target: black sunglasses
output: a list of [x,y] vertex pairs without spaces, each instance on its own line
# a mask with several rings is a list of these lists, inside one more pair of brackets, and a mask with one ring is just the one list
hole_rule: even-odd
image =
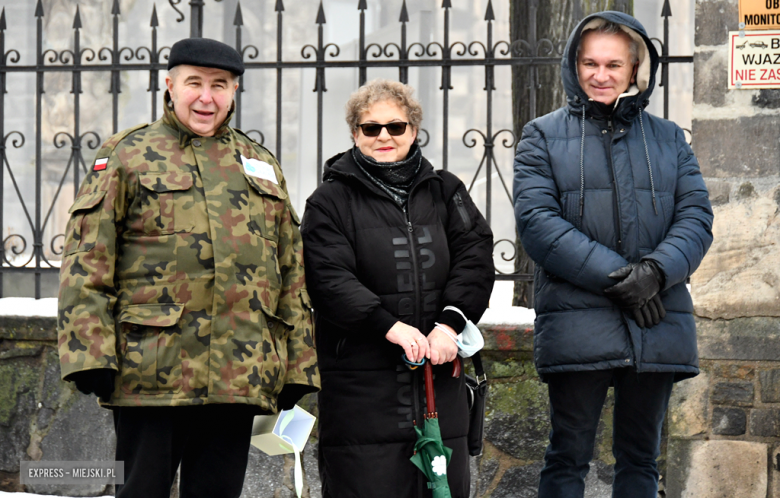
[[363,134],[368,137],[376,137],[380,135],[382,128],[386,128],[389,135],[394,136],[399,136],[405,133],[408,122],[392,122],[387,124],[369,123],[365,123],[357,125],[362,129]]

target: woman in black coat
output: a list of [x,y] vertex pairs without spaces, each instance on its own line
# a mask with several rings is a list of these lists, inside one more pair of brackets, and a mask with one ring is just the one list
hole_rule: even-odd
[[423,113],[409,86],[386,80],[373,80],[354,93],[347,104],[347,122],[356,146],[327,160],[322,185],[308,198],[302,225],[308,289],[316,311],[316,338],[323,387],[319,395],[319,463],[324,498],[430,497],[423,474],[409,461],[416,438],[412,422],[420,422],[426,405],[421,369],[408,370],[401,355],[417,361],[426,358],[434,365],[436,401],[444,444],[454,451],[446,473],[453,498],[467,498],[470,485],[467,439],[468,413],[464,376],[453,377],[453,363],[458,357],[454,336],[465,328],[465,316],[476,324],[487,306],[494,279],[491,230],[471,200],[463,184],[452,174],[436,171],[422,155],[416,140]]

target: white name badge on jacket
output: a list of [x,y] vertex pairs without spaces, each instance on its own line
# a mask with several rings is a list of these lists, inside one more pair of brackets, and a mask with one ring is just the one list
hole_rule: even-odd
[[265,162],[253,158],[249,159],[242,155],[241,156],[242,164],[247,175],[270,181],[278,186],[278,181],[273,166]]

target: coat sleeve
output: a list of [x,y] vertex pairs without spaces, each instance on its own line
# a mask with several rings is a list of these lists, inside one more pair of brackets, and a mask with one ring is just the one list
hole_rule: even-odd
[[663,241],[656,247],[654,251],[642,258],[657,263],[665,276],[665,290],[688,279],[698,267],[713,241],[712,226],[714,217],[707,190],[696,158],[692,150],[685,140],[683,131],[678,127],[676,131],[677,160],[677,178],[673,222]]
[[117,229],[124,217],[129,186],[124,169],[112,149],[104,146],[97,154],[98,159],[108,157],[106,168],[99,171],[91,170],[86,176],[70,210],[70,216],[65,233],[58,299],[58,346],[62,379],[75,372],[105,368],[118,370],[115,328],[113,309],[117,299],[117,293],[114,281],[117,253]]
[[[493,243],[493,234],[488,224],[470,197],[464,184],[453,175],[457,182],[455,194],[446,199],[448,217],[446,229],[450,258],[450,268],[447,282],[442,294],[442,306],[453,306],[461,310],[472,323],[478,323],[488,305],[495,279],[495,270],[492,257]],[[438,321],[450,326],[458,332],[464,328],[465,322],[460,314],[449,310],[441,312]]]
[[[607,274],[628,264],[622,256],[603,245],[591,239],[563,218],[559,191],[553,172],[545,138],[540,130],[532,122],[524,128],[522,138],[518,146],[514,164],[514,208],[518,231],[523,247],[534,262],[545,270],[571,283],[596,294],[603,294],[603,290],[615,283]],[[570,158],[571,168],[578,168],[580,158]]]
[[[382,307],[380,298],[359,281],[357,275],[356,256],[347,234],[348,201],[338,187],[332,184],[324,184],[307,201],[302,227],[308,287],[315,310],[327,320],[347,330],[363,331],[384,336],[398,319]],[[339,202],[341,209],[336,207]]]
[[[278,396],[279,408],[290,409],[305,394],[318,391],[321,386],[317,355],[315,348],[311,306],[306,284],[302,236],[299,228],[300,222],[290,202],[288,195],[278,228],[279,234],[277,254],[282,281],[282,286],[277,307],[277,315],[290,326],[287,339],[287,369],[282,390]],[[286,183],[277,164],[277,176],[282,178],[280,185],[287,194]]]

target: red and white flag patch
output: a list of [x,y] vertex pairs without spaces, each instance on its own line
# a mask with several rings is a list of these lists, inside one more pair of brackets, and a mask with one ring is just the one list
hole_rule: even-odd
[[106,157],[107,158],[102,158],[96,159],[93,169],[93,171],[100,171],[105,170],[107,166],[108,158]]

